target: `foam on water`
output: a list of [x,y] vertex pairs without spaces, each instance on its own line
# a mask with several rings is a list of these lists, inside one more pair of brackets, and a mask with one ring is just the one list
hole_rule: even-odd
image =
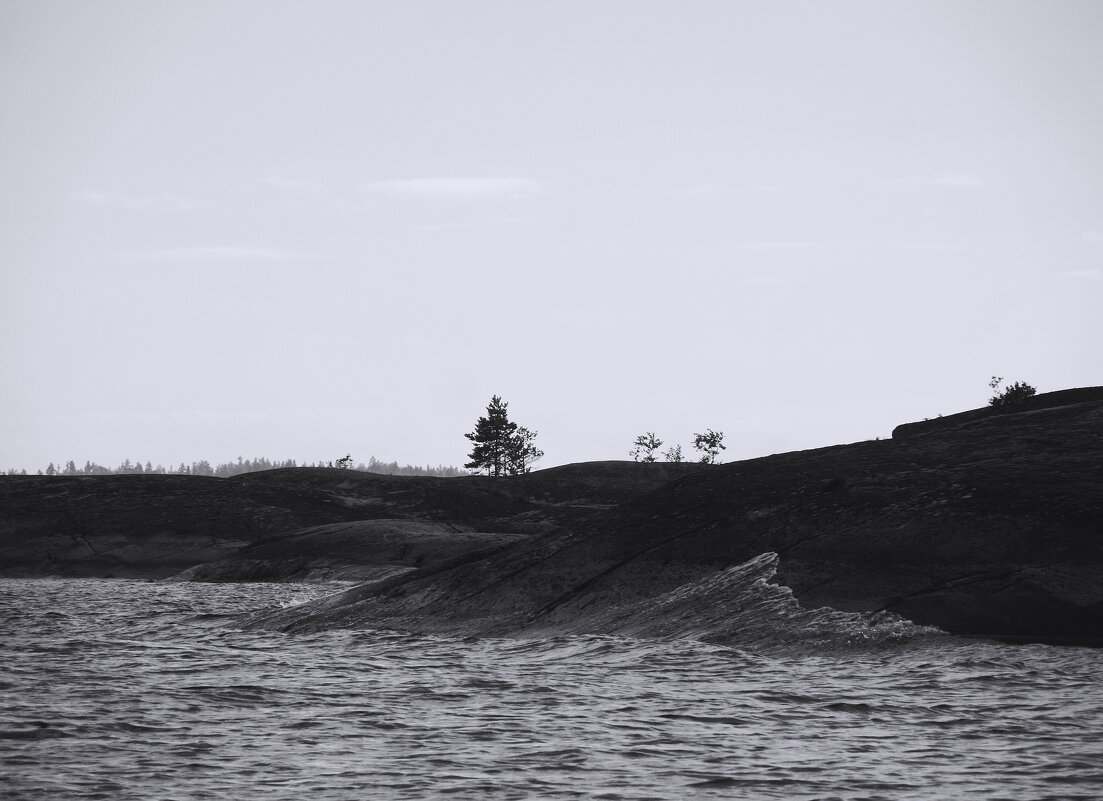
[[641,638],[690,639],[760,650],[780,650],[790,654],[796,649],[819,653],[829,649],[894,645],[922,637],[937,637],[944,634],[939,629],[920,626],[888,613],[870,614],[840,612],[829,608],[805,610],[788,587],[774,583],[779,560],[777,553],[765,553],[753,559],[655,597],[593,613],[586,620],[586,625],[594,630]]
[[654,596],[640,597],[639,588],[647,586],[647,577],[628,577],[602,585],[598,580],[582,581],[553,601],[522,586],[504,587],[495,574],[472,583],[450,577],[439,583],[432,579],[398,587],[389,582],[362,585],[321,599],[243,617],[245,627],[303,632],[371,626],[457,635],[512,635],[544,637],[560,634],[612,634],[645,639],[691,639],[762,651],[802,649],[809,652],[897,644],[917,638],[943,636],[938,629],[919,626],[893,615],[848,613],[828,608],[805,610],[788,587],[774,582],[780,558],[771,552]]
[[[167,584],[95,580],[0,580],[0,644],[6,669],[0,677],[0,796],[24,799],[248,799],[599,798],[898,799],[1097,798],[1103,795],[1103,683],[1101,652],[1085,649],[989,644],[944,637],[880,636],[878,620],[860,623],[813,610],[789,622],[813,628],[788,651],[777,637],[763,650],[678,638],[578,635],[507,639],[430,636],[391,631],[351,630],[295,635],[238,629],[227,615],[313,596],[321,587]],[[822,632],[872,626],[866,647],[834,648],[808,649]],[[681,606],[710,588],[682,588],[657,601],[656,617],[671,625]],[[644,610],[625,607],[616,613],[625,625],[642,625]],[[784,601],[765,588],[758,611]],[[705,637],[724,631],[703,623]]]

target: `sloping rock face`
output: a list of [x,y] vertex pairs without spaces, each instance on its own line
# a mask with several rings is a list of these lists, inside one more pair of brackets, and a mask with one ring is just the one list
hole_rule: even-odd
[[202,477],[149,475],[122,475],[118,476],[4,477],[0,482],[0,570],[5,575],[114,576],[140,578],[162,578],[201,562],[223,557],[259,538],[320,523],[354,520],[362,516],[362,510],[354,510],[328,496]]
[[596,512],[621,505],[680,476],[700,471],[701,465],[598,463],[551,469],[505,481],[486,477],[440,478],[390,476],[344,470],[299,468],[247,474],[230,479],[152,475],[29,477],[0,476],[0,576],[106,576],[161,579],[178,575],[183,579],[222,581],[362,580],[453,561],[462,557],[479,558],[519,539],[554,532]]
[[332,599],[258,620],[257,624],[297,630],[345,626],[393,626],[426,630],[500,634],[529,631],[594,631],[609,612],[675,591],[771,551],[779,555],[778,579],[791,588],[804,607],[829,606],[845,612],[892,612],[951,632],[1013,640],[1101,644],[1103,630],[1103,401],[1091,399],[1018,411],[988,412],[914,433],[906,438],[791,453],[715,467],[682,477],[632,501],[489,558],[430,575],[410,574],[352,590]]
[[478,532],[452,524],[421,520],[383,519],[322,525],[268,538],[235,551],[221,559],[188,569],[173,577],[176,581],[287,581],[306,582],[329,581],[365,581],[393,577],[419,568],[452,564],[465,560],[488,556],[527,538],[524,534]]
[[1011,407],[994,408],[990,406],[942,417],[898,425],[892,432],[893,439],[903,439],[914,435],[937,430],[943,431],[978,421],[985,420],[997,414],[1013,414],[1092,402],[1103,401],[1103,387],[1086,387],[1062,390],[1036,395],[1025,399]]
[[[1035,642],[1103,643],[1103,387],[1042,395],[1020,409],[983,409],[899,428],[896,438],[779,455],[718,466],[613,462],[571,465],[508,479],[394,477],[335,470],[278,470],[226,479],[168,476],[0,478],[0,573],[7,575],[105,575],[216,580],[368,580],[321,602],[260,616],[253,624],[294,631],[361,625],[468,634],[579,632],[733,632],[732,620],[767,627],[747,606],[771,603],[795,621],[794,602],[806,610],[831,606],[839,615],[893,613],[955,633]],[[766,589],[764,582],[793,589],[793,600]],[[836,625],[819,618],[802,626]]]

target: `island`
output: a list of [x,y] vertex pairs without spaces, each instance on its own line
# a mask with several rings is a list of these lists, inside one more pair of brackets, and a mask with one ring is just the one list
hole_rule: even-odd
[[863,615],[875,626],[902,620],[956,634],[1021,642],[1103,645],[1103,386],[1039,394],[1014,407],[984,408],[897,427],[892,437],[722,464],[599,462],[565,465],[517,476],[409,477],[320,468],[287,468],[224,478],[173,475],[3,476],[0,482],[0,576],[76,576],[185,581],[335,581],[334,594],[310,604],[256,615],[247,624],[298,632],[340,627],[395,628],[465,636],[573,633],[695,637],[720,642],[733,638],[732,628],[754,626],[756,606],[771,606],[812,627],[834,615]]

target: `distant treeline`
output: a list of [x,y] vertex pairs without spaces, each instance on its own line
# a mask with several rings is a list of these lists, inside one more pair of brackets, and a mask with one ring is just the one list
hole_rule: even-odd
[[[237,461],[224,463],[213,466],[206,460],[166,467],[160,464],[154,465],[148,461],[143,465],[140,461],[133,463],[128,459],[114,469],[88,461],[80,468],[72,459],[63,466],[50,463],[46,469],[36,471],[36,475],[103,475],[136,474],[167,474],[227,477],[247,473],[280,468],[315,467],[340,468],[391,475],[452,477],[468,475],[468,471],[452,466],[423,467],[409,464],[401,465],[396,461],[386,462],[371,457],[367,464],[360,463],[353,467],[349,458],[330,461],[300,464],[296,460],[272,461],[263,457],[250,460],[238,457]],[[7,475],[28,475],[26,470],[8,469]]]

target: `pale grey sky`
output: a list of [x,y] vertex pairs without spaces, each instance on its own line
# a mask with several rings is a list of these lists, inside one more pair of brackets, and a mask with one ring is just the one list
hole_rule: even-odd
[[889,435],[894,424],[984,405],[991,374],[1029,381],[1042,391],[1103,382],[1103,2],[1051,2],[204,2],[0,0],[0,467],[43,468],[49,461],[224,461],[242,456],[463,464],[474,423],[493,393],[505,397],[515,420],[538,431],[546,465],[624,457],[644,430],[689,449],[694,431],[724,430],[730,460]]

